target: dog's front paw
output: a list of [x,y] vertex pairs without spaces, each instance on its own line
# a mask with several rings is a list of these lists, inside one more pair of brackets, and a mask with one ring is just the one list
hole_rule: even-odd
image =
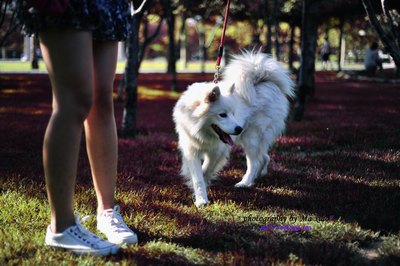
[[253,183],[249,183],[242,180],[243,181],[241,181],[236,184],[235,185],[236,188],[241,188],[250,187],[254,184]]
[[194,203],[197,208],[199,208],[203,207],[208,204],[208,201],[205,199],[196,199]]

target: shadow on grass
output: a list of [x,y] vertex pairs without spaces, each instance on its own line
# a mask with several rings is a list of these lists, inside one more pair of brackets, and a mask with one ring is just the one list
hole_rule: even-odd
[[[398,89],[385,85],[379,87],[369,84],[326,82],[323,88],[318,88],[316,98],[307,107],[305,119],[302,123],[289,124],[287,133],[271,151],[272,160],[268,175],[260,180],[252,189],[236,189],[232,186],[239,181],[245,170],[245,162],[242,151],[234,149],[230,162],[220,175],[221,179],[212,184],[208,192],[212,201],[233,202],[248,210],[286,209],[324,217],[333,217],[347,223],[356,223],[364,229],[380,231],[384,234],[399,233],[400,171],[398,104],[400,97]],[[171,116],[175,100],[158,99],[140,101],[138,119],[139,135],[137,139],[119,139],[118,194],[135,195],[135,200],[128,199],[121,201],[122,209],[149,214],[148,219],[155,219],[159,213],[168,225],[168,218],[180,229],[190,230],[175,236],[152,230],[148,224],[156,225],[156,220],[137,228],[143,245],[155,239],[161,239],[215,254],[229,254],[237,262],[263,261],[272,258],[286,260],[291,253],[301,257],[304,263],[317,264],[332,264],[337,260],[343,264],[364,263],[364,259],[349,243],[319,239],[306,234],[290,234],[260,233],[257,228],[235,221],[212,221],[193,208],[190,190],[184,187],[182,179],[179,175],[180,161]],[[44,188],[41,153],[42,139],[50,112],[51,97],[48,85],[43,85],[43,80],[22,80],[4,82],[0,94],[0,117],[2,124],[0,131],[0,182],[8,181],[16,183],[15,190],[27,184]],[[134,252],[124,251],[117,257],[132,258],[142,263],[191,264],[186,258],[173,253],[163,253],[161,258],[155,260],[147,249],[140,247]],[[90,169],[83,142],[82,144],[77,183],[80,191],[91,189]],[[123,104],[116,104],[116,124],[121,125]],[[44,198],[45,191],[29,191],[26,196]],[[88,202],[93,209],[96,201],[92,197]]]

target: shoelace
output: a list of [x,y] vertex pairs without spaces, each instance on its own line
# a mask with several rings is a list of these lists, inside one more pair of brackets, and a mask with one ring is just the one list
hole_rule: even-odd
[[111,210],[107,210],[102,214],[106,217],[109,217],[111,220],[111,228],[113,232],[130,232],[130,231],[129,227],[125,224],[122,217],[120,213],[120,207],[121,206],[117,205],[112,209]]
[[76,226],[70,229],[70,232],[74,234],[77,238],[83,242],[92,246],[93,247],[97,246],[97,243],[102,242],[100,241],[104,241],[96,235],[92,233],[82,226],[84,225],[80,224],[90,218],[90,216],[86,216],[81,219],[77,215],[75,219],[76,225]]

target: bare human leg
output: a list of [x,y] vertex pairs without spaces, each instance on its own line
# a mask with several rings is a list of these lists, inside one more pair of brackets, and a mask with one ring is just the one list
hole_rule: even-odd
[[94,86],[94,90],[93,105],[87,118],[84,124],[85,130],[87,149],[95,188],[98,202],[98,213],[102,213],[106,209],[110,209],[114,207],[114,198],[117,169],[117,159],[118,147],[116,125],[114,114],[113,97],[113,84],[116,68],[118,47],[117,42],[94,42],[93,46]]
[[40,40],[43,57],[47,67],[52,86],[53,96],[53,108],[51,117],[46,130],[43,146],[43,160],[47,191],[51,212],[51,230],[55,233],[61,232],[68,227],[75,224],[73,206],[74,189],[77,170],[77,166],[83,123],[87,116],[92,105],[93,79],[93,65],[92,36],[91,32],[69,30],[51,29],[40,32]]

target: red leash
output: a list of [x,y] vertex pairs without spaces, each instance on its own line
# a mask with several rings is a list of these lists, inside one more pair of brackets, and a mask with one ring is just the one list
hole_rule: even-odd
[[223,27],[223,31],[221,37],[221,39],[219,48],[218,55],[216,63],[216,72],[214,75],[214,83],[218,83],[220,76],[220,68],[221,70],[220,64],[222,59],[224,47],[225,38],[225,34],[228,20],[230,3],[230,0],[228,0],[225,12],[225,15]]

